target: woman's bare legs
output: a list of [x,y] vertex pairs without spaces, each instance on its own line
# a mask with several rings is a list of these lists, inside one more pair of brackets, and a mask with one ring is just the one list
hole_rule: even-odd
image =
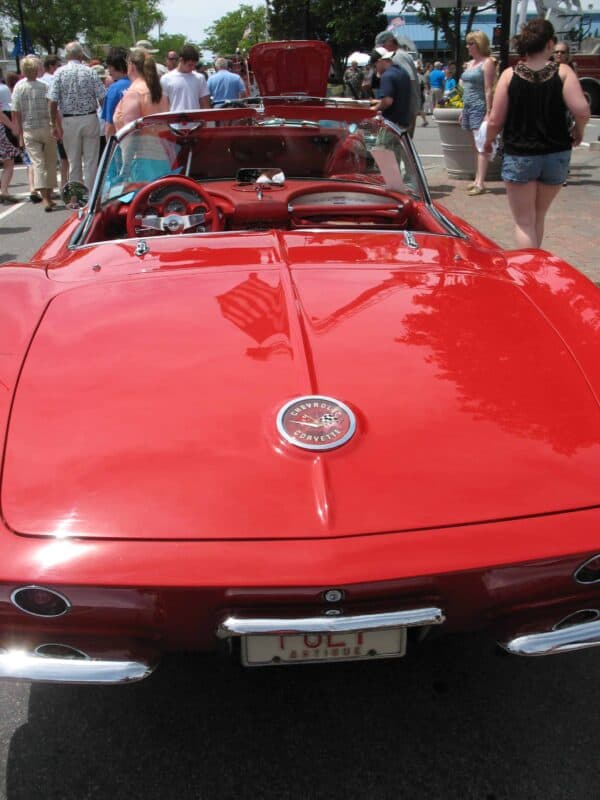
[[475,154],[475,162],[476,168],[474,185],[482,189],[485,189],[485,180],[489,163],[489,159],[486,153],[480,153],[477,149],[475,141],[475,135],[477,131],[471,131],[473,139],[473,147]]
[[562,187],[559,185],[552,185],[537,183],[538,188],[536,198],[536,221],[537,247],[541,247],[542,239],[543,241],[545,218],[550,206]]
[[536,216],[535,208],[537,188],[537,182],[519,183],[505,181],[508,202],[515,224],[515,238],[518,247],[523,248],[537,247]]
[[0,179],[0,193],[3,197],[8,194],[8,190],[13,176],[14,168],[14,159],[3,159],[3,167]]
[[478,152],[475,140],[476,131],[471,130],[472,144],[475,157],[475,178],[473,183],[469,187],[474,191],[468,192],[471,194],[480,194],[485,188],[485,180],[489,163],[489,159],[487,154]]
[[550,205],[558,193],[561,187],[539,183],[535,181],[525,183],[505,182],[508,202],[515,224],[515,237],[517,246],[523,248],[540,247],[543,238],[545,218]]
[[489,163],[489,159],[486,153],[482,154],[477,151],[477,167],[475,181],[476,185],[483,189],[488,168]]

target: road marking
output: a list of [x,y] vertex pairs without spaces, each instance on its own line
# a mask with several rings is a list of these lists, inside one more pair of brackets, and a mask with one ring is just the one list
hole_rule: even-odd
[[4,211],[0,213],[0,220],[1,220],[8,216],[15,211],[20,208],[25,204],[24,202],[20,202],[20,203],[12,205],[11,207]]
[[444,158],[444,154],[419,154],[421,159],[426,158]]

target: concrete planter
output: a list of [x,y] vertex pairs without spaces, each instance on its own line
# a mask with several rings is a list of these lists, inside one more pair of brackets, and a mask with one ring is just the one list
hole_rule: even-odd
[[[432,116],[437,120],[445,163],[449,177],[459,180],[473,180],[475,176],[475,161],[471,135],[468,131],[464,130],[459,123],[459,117],[461,109],[449,107],[436,107]],[[501,158],[495,158],[488,167],[487,180],[500,180]]]

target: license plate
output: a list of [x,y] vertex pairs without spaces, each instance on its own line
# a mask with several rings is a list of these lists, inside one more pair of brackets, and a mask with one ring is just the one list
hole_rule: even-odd
[[381,630],[344,632],[338,634],[328,633],[297,634],[291,635],[248,635],[242,637],[242,662],[247,666],[258,666],[375,659],[404,656],[406,649],[406,628],[393,628]]

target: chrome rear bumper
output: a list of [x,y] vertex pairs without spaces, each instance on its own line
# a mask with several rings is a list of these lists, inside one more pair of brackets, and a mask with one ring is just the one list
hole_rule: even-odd
[[446,617],[441,609],[434,607],[428,607],[401,611],[358,615],[323,616],[299,618],[251,618],[232,616],[225,619],[218,627],[217,634],[221,639],[251,634],[282,635],[317,633],[339,633],[353,631],[362,631],[383,629],[397,627],[429,626],[443,623]]
[[511,654],[526,656],[540,656],[564,653],[600,646],[600,619],[590,622],[572,625],[568,627],[541,633],[523,635],[499,644]]
[[156,664],[139,661],[124,661],[105,659],[77,659],[42,656],[18,650],[9,650],[4,652],[0,651],[0,679],[16,679],[34,681],[68,683],[115,684],[139,681],[147,677],[154,671]]

